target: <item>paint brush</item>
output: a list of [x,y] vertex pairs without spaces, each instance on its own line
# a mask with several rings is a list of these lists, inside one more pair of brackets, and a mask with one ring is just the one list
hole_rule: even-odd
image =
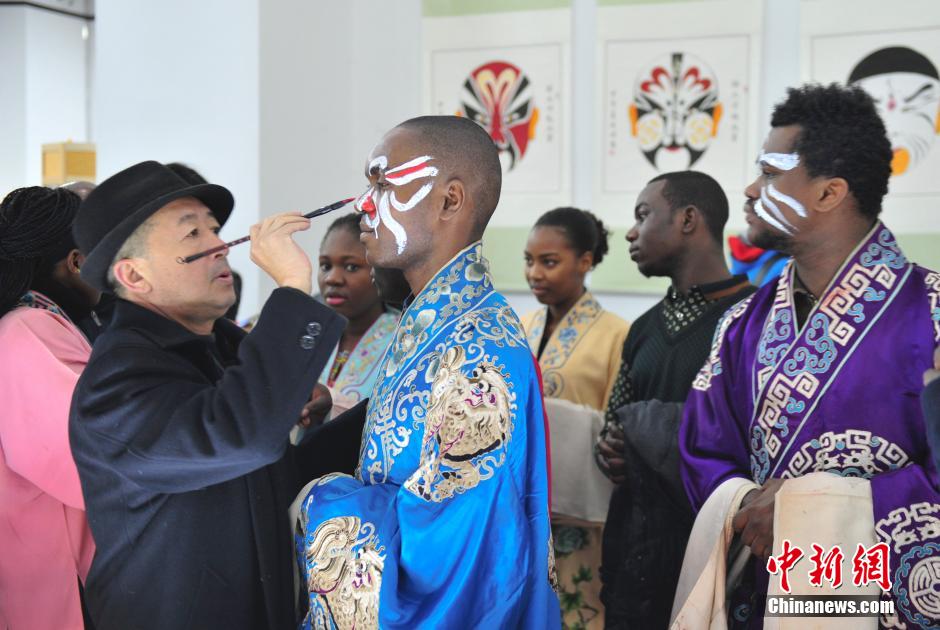
[[[206,256],[222,251],[250,240],[251,236],[246,236],[224,244],[187,257],[177,257],[177,262],[181,264],[187,264]],[[353,197],[339,201],[304,214],[303,217],[310,219],[332,212],[345,206],[357,198]]]

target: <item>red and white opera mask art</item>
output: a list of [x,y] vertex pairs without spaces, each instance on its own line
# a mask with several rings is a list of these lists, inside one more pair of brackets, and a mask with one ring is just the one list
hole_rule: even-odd
[[713,71],[699,58],[688,53],[676,52],[658,58],[638,76],[634,86],[633,99],[628,111],[632,134],[637,140],[640,149],[652,166],[660,171],[686,170],[698,161],[716,136],[722,113],[717,79]]
[[[382,190],[373,185],[357,199],[355,206],[356,210],[366,215],[366,223],[378,239],[379,227],[383,226],[395,237],[398,255],[401,255],[407,247],[408,237],[406,230],[392,215],[391,209],[401,213],[410,211],[426,197],[433,187],[433,179],[438,173],[438,169],[430,164],[434,158],[426,155],[417,157],[402,164],[389,167],[387,156],[377,156],[369,164],[368,171],[384,172],[384,181],[389,185]],[[420,179],[429,179],[418,190],[407,199],[401,200],[397,194],[400,187]]]
[[861,60],[853,69],[849,77],[849,83],[856,84],[871,95],[885,124],[893,150],[892,175],[901,175],[912,169],[927,156],[940,129],[940,83],[936,66],[924,55],[910,48],[897,46],[876,50]]
[[491,61],[473,70],[464,82],[461,98],[461,108],[456,115],[466,117],[480,125],[486,130],[497,146],[504,170],[512,170],[527,152],[530,141],[534,139],[539,113],[533,102],[531,84],[528,78],[516,65],[503,61]]

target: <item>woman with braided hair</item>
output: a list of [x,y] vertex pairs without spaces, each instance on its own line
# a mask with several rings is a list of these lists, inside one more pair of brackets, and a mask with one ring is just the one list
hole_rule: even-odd
[[73,243],[71,229],[81,199],[69,190],[32,187],[12,191],[0,204],[0,399],[4,408],[0,416],[0,573],[0,627],[14,629],[83,628],[80,588],[92,560],[94,545],[86,520],[79,477],[69,448],[68,415],[74,386],[89,357],[91,346],[73,322],[89,314],[99,295],[79,278],[78,269],[84,260]]

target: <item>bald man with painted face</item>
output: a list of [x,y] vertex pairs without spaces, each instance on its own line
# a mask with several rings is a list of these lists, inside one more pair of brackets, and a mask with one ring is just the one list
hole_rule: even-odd
[[560,607],[552,586],[554,571],[550,538],[546,432],[537,368],[517,316],[493,286],[480,240],[499,199],[501,170],[496,147],[482,128],[464,118],[441,116],[409,119],[385,135],[366,160],[367,189],[357,202],[368,259],[372,265],[402,270],[411,288],[395,338],[384,359],[369,405],[356,476],[329,475],[309,484],[295,502],[298,560],[310,608],[302,627],[557,628],[560,624]]
[[[935,319],[940,298],[940,274],[909,262],[880,215],[891,172],[892,149],[872,99],[861,88],[834,85],[793,88],[773,112],[771,128],[758,159],[759,175],[746,190],[745,214],[751,243],[792,255],[780,278],[730,309],[719,324],[710,356],[693,383],[680,430],[681,471],[688,496],[699,517],[696,528],[724,510],[733,514],[733,528],[751,555],[752,568],[732,595],[731,627],[761,627],[767,591],[784,593],[780,563],[784,543],[799,547],[807,559],[788,575],[803,574],[797,594],[823,594],[822,587],[804,585],[816,542],[828,553],[838,544],[843,554],[845,583],[835,595],[851,594],[855,566],[872,565],[870,577],[883,576],[876,584],[864,584],[894,601],[896,614],[882,617],[886,627],[915,627],[934,623],[940,616],[935,594],[940,586],[940,534],[938,476],[929,451],[919,399],[925,371],[933,366],[934,349],[940,342],[940,322]],[[686,557],[687,566],[698,541],[694,530]],[[884,544],[890,567],[885,566],[877,544]]]

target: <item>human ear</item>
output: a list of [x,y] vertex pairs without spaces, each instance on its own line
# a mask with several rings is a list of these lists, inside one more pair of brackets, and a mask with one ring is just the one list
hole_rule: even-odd
[[116,262],[113,267],[113,274],[118,283],[122,286],[127,293],[142,295],[151,292],[152,286],[144,274],[142,262],[140,259],[128,258]]
[[579,273],[586,274],[594,267],[594,253],[586,250],[579,258],[577,262],[577,268]]
[[832,210],[839,206],[849,194],[849,187],[847,181],[842,178],[831,178],[820,181],[815,188],[814,193],[815,210],[822,212],[827,212]]
[[70,274],[79,275],[81,266],[84,264],[85,258],[78,249],[72,249],[67,255],[65,260],[67,269]]
[[452,179],[445,184],[443,195],[443,202],[441,208],[441,220],[448,221],[453,219],[460,214],[461,210],[464,210],[467,202],[466,189],[464,183],[458,179]]
[[688,206],[681,211],[681,229],[683,234],[692,234],[697,228],[697,226],[701,219],[698,209],[694,206]]

